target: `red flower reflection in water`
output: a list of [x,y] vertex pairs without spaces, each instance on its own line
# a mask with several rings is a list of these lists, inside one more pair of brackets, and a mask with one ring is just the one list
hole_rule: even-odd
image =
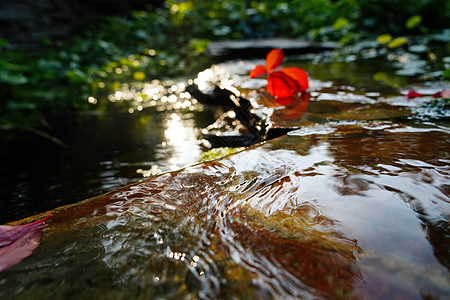
[[279,119],[288,120],[292,120],[300,118],[306,111],[308,107],[311,96],[311,93],[304,93],[299,97],[295,97],[283,98],[279,99],[278,103],[286,107],[283,109],[277,110],[273,113],[273,117]]

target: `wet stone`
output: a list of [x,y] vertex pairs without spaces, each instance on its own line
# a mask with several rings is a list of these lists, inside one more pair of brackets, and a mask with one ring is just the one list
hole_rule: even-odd
[[440,128],[415,128],[387,121],[369,121],[356,124],[334,122],[293,131],[289,135],[216,161],[200,164],[134,184],[89,201],[54,211],[39,248],[28,258],[18,265],[0,274],[0,297],[15,295],[15,299],[26,299],[32,296],[62,298],[73,293],[83,296],[133,297],[278,298],[330,298],[334,299],[403,297],[420,298],[423,293],[442,299],[449,291],[447,255],[441,252],[449,245],[448,235],[437,226],[449,226],[447,185],[450,174],[448,151],[450,131]]

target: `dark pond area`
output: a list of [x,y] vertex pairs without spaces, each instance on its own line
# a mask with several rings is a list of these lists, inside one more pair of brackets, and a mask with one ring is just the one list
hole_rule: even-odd
[[[310,76],[310,90],[299,101],[283,107],[270,104],[260,89],[266,82],[248,78],[249,71],[262,60],[236,61],[216,65],[198,74],[196,78],[165,83],[130,84],[108,97],[110,101],[130,101],[134,107],[123,113],[106,113],[54,121],[52,133],[68,146],[64,148],[37,137],[27,136],[21,141],[2,145],[2,216],[6,222],[94,196],[163,172],[171,171],[72,207],[55,211],[39,247],[30,257],[0,275],[0,297],[13,299],[44,298],[124,298],[286,299],[444,299],[450,294],[450,236],[448,231],[450,220],[450,133],[448,110],[435,110],[423,105],[438,91],[449,88],[445,81],[426,80],[398,75],[399,68],[382,59],[331,62],[293,57],[284,64],[304,68]],[[184,90],[192,82],[207,93],[212,82],[252,100],[255,114],[268,118],[272,130],[292,129],[289,134],[216,161],[194,165],[201,155],[203,130],[219,116],[217,109],[203,107]],[[411,88],[428,96],[410,99],[406,96]]]
[[155,109],[132,113],[106,113],[99,115],[87,115],[77,117],[70,115],[52,121],[51,134],[61,140],[67,148],[62,147],[44,138],[28,133],[18,133],[24,138],[8,143],[1,143],[1,179],[0,206],[2,211],[0,223],[4,223],[22,218],[60,206],[86,199],[143,179],[146,172],[154,175],[159,172],[177,169],[189,164],[196,163],[201,154],[198,129],[205,127],[215,120],[210,112],[160,112]]

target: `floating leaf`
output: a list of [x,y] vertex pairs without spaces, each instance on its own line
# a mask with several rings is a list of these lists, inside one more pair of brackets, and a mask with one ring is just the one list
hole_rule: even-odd
[[392,39],[392,36],[389,34],[383,34],[385,35],[380,35],[377,39],[376,41],[380,44],[385,44],[389,43]]
[[406,21],[405,26],[408,29],[412,29],[416,27],[421,23],[422,19],[423,18],[419,15],[415,15],[411,17]]
[[349,20],[345,18],[341,17],[335,21],[335,22],[332,27],[333,27],[333,30],[337,31],[342,29],[349,24]]
[[391,48],[397,48],[403,46],[407,41],[408,40],[404,37],[399,37],[397,38],[396,38],[390,42],[389,41],[388,47]]
[[133,78],[136,80],[142,81],[145,80],[146,76],[144,72],[140,71],[137,72],[136,71],[133,75]]

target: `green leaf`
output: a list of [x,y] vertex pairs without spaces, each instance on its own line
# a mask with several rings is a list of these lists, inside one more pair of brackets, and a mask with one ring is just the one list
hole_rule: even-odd
[[20,65],[14,64],[2,59],[0,59],[0,70],[2,69],[8,71],[21,71],[25,70],[25,67]]
[[8,41],[4,39],[0,38],[0,49],[8,45]]
[[390,42],[389,41],[388,47],[391,48],[397,48],[403,46],[407,41],[408,40],[404,37],[399,37],[397,38],[396,38]]
[[192,39],[190,42],[190,47],[193,48],[196,53],[200,54],[206,52],[208,45],[210,41],[206,39]]
[[231,148],[229,147],[224,147],[220,148],[215,148],[211,150],[204,152],[199,159],[199,162],[204,162],[216,159],[235,153],[244,149],[246,148],[244,147]]
[[342,29],[349,24],[349,20],[343,17],[337,18],[333,25],[333,30],[337,31]]
[[78,69],[73,69],[75,70],[68,70],[66,74],[69,79],[74,82],[87,82],[89,78],[88,77],[85,73]]
[[119,63],[122,65],[128,65],[130,64],[130,60],[126,57],[122,57],[119,59]]
[[443,71],[442,74],[444,79],[450,79],[450,69],[447,69]]
[[23,102],[13,101],[9,101],[7,104],[8,109],[13,110],[32,110],[36,108],[36,104],[31,102]]
[[41,37],[41,41],[44,45],[48,46],[52,46],[53,45],[53,41],[48,37],[43,37],[42,39]]
[[416,27],[421,23],[422,19],[423,18],[419,15],[415,15],[411,17],[406,21],[405,26],[408,29],[412,29]]
[[376,41],[380,44],[385,44],[389,43],[392,39],[392,36],[389,34],[386,34],[378,36],[377,40]]
[[14,73],[2,70],[0,72],[0,82],[9,83],[7,84],[16,85],[20,85],[24,84],[28,82],[28,78],[21,74]]
[[146,76],[147,75],[143,72],[140,71],[136,72],[133,74],[133,78],[136,80],[142,81],[145,80]]

